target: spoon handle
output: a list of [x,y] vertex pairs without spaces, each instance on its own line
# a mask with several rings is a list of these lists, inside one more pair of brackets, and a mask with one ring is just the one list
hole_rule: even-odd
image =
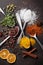
[[4,11],[0,8],[0,12],[5,15]]
[[34,39],[36,39],[40,46],[43,51],[43,46],[40,41],[39,41],[37,37]]
[[22,33],[21,31],[21,33],[17,40],[17,43],[18,45],[21,39],[23,31]]
[[0,46],[7,41],[10,37],[9,35],[8,37],[3,40],[0,44]]
[[21,33],[19,37],[18,38],[17,43],[18,45],[22,36],[23,33],[24,35],[23,31],[25,27],[26,23],[27,22],[25,22]]
[[22,31],[22,26],[20,17],[19,13],[16,13],[16,17],[19,25]]

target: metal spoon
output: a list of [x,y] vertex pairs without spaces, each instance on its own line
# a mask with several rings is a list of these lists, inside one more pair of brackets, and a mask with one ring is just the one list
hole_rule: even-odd
[[[35,38],[43,51],[43,46],[36,36],[36,34],[33,35],[35,36],[30,35],[30,36]],[[17,44],[19,44],[21,38],[23,33],[23,31],[22,31],[17,41]],[[24,30],[25,26],[27,22],[25,22],[22,30]]]
[[[21,39],[23,33],[23,36],[25,36],[23,31],[26,25],[26,23],[29,21],[25,21],[22,29],[21,28],[21,33],[19,37],[18,38],[17,43],[18,45]],[[29,23],[30,25],[30,22]]]
[[4,11],[0,8],[0,12],[5,15]]
[[18,45],[21,39],[23,33],[23,36],[25,36],[23,31],[25,27],[26,23],[26,21],[23,26],[23,28],[20,35],[17,40],[17,43]]
[[39,40],[38,39],[36,35],[36,33],[32,36],[31,34],[30,36],[35,38],[40,46],[43,51],[43,46]]
[[[30,10],[26,10],[25,14],[24,14],[24,18],[21,20],[24,21],[23,29],[21,29],[22,32],[21,33],[20,36],[18,37],[17,44],[19,44],[20,40],[22,36],[22,33],[23,35],[25,34],[23,34],[24,33],[23,31],[27,22],[29,22],[30,21],[31,15],[30,15],[31,11]],[[26,17],[27,15],[29,16],[30,15],[30,17]],[[28,14],[27,13],[28,13]],[[21,17],[21,16],[20,17]],[[26,18],[25,17],[26,17]]]
[[[9,35],[8,37],[3,40],[0,44],[0,46],[6,42],[11,36]],[[14,36],[12,37],[16,37],[18,35],[19,31],[19,26],[18,28],[18,33]]]
[[22,32],[23,32],[22,27],[21,19],[19,14],[19,10],[16,14],[16,16],[17,20]]

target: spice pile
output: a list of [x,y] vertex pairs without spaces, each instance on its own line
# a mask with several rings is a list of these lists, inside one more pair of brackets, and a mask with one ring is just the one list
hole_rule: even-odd
[[11,27],[15,26],[16,22],[17,22],[16,17],[14,13],[11,12],[13,12],[15,8],[14,4],[9,4],[8,6],[7,4],[6,10],[5,8],[6,12],[5,17],[3,19],[0,24],[4,25],[2,26],[7,26]]
[[33,25],[29,25],[31,26],[27,25],[26,30],[26,34],[28,35],[31,34],[29,35],[34,35],[36,33],[38,35],[42,34],[43,32],[43,28],[35,24]]
[[7,26],[11,27],[15,26],[16,22],[15,23],[16,19],[14,15],[7,14],[3,20],[2,20],[0,24],[4,25],[2,26]]
[[10,4],[6,6],[6,11],[7,13],[11,13],[15,10],[16,6],[17,5],[11,4]]
[[[36,12],[31,10],[32,9],[25,9],[27,8],[19,10],[18,11],[17,13],[19,14],[22,21],[23,22],[28,22],[28,24],[34,24],[36,21],[38,17],[36,14]],[[19,20],[19,19],[18,18],[18,20]]]
[[14,47],[16,42],[17,42],[17,40],[19,32],[19,26],[16,26],[12,28],[8,28],[7,30],[3,28],[2,33],[0,30],[0,39],[2,39],[2,42],[0,42],[0,45],[5,39],[6,38],[9,36],[11,37],[7,40],[6,39],[6,43],[5,41],[3,45],[2,46],[2,48],[4,44],[4,48],[11,48],[13,50]]
[[[7,38],[10,34],[10,37],[8,41],[6,41],[5,46],[5,48],[9,48],[13,49],[15,45],[15,44],[17,41],[18,36],[19,32],[19,26],[16,26],[10,29],[8,30],[10,31],[4,31],[6,32],[2,34],[5,36],[5,39],[7,35]],[[6,35],[6,33],[7,33],[7,34]],[[3,36],[2,35],[2,37],[3,37]]]

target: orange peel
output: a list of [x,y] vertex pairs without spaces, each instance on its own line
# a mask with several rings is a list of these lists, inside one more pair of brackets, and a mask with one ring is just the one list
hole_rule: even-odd
[[14,63],[16,60],[16,55],[12,53],[10,53],[7,58],[7,61],[10,63]]
[[0,57],[3,59],[7,59],[8,55],[9,55],[9,51],[6,49],[2,49],[0,52]]
[[30,39],[28,37],[24,36],[20,41],[20,45],[21,49],[22,47],[26,49],[29,48],[30,48]]
[[30,38],[30,42],[32,46],[34,46],[36,42],[37,41],[33,38]]

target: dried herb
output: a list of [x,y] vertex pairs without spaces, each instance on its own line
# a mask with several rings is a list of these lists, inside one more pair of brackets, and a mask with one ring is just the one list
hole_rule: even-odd
[[7,26],[11,27],[15,26],[15,25],[17,21],[16,22],[16,17],[13,15],[7,14],[7,16],[6,14],[4,18],[1,22],[1,23],[3,26]]
[[7,26],[11,27],[15,26],[16,22],[17,22],[15,14],[13,16],[13,13],[12,13],[14,10],[16,6],[14,4],[10,4],[8,5],[7,5],[5,9],[6,11],[5,17],[4,18],[1,22],[1,23],[3,26]]
[[12,4],[10,4],[6,6],[6,12],[8,13],[12,13],[16,7],[16,5]]

